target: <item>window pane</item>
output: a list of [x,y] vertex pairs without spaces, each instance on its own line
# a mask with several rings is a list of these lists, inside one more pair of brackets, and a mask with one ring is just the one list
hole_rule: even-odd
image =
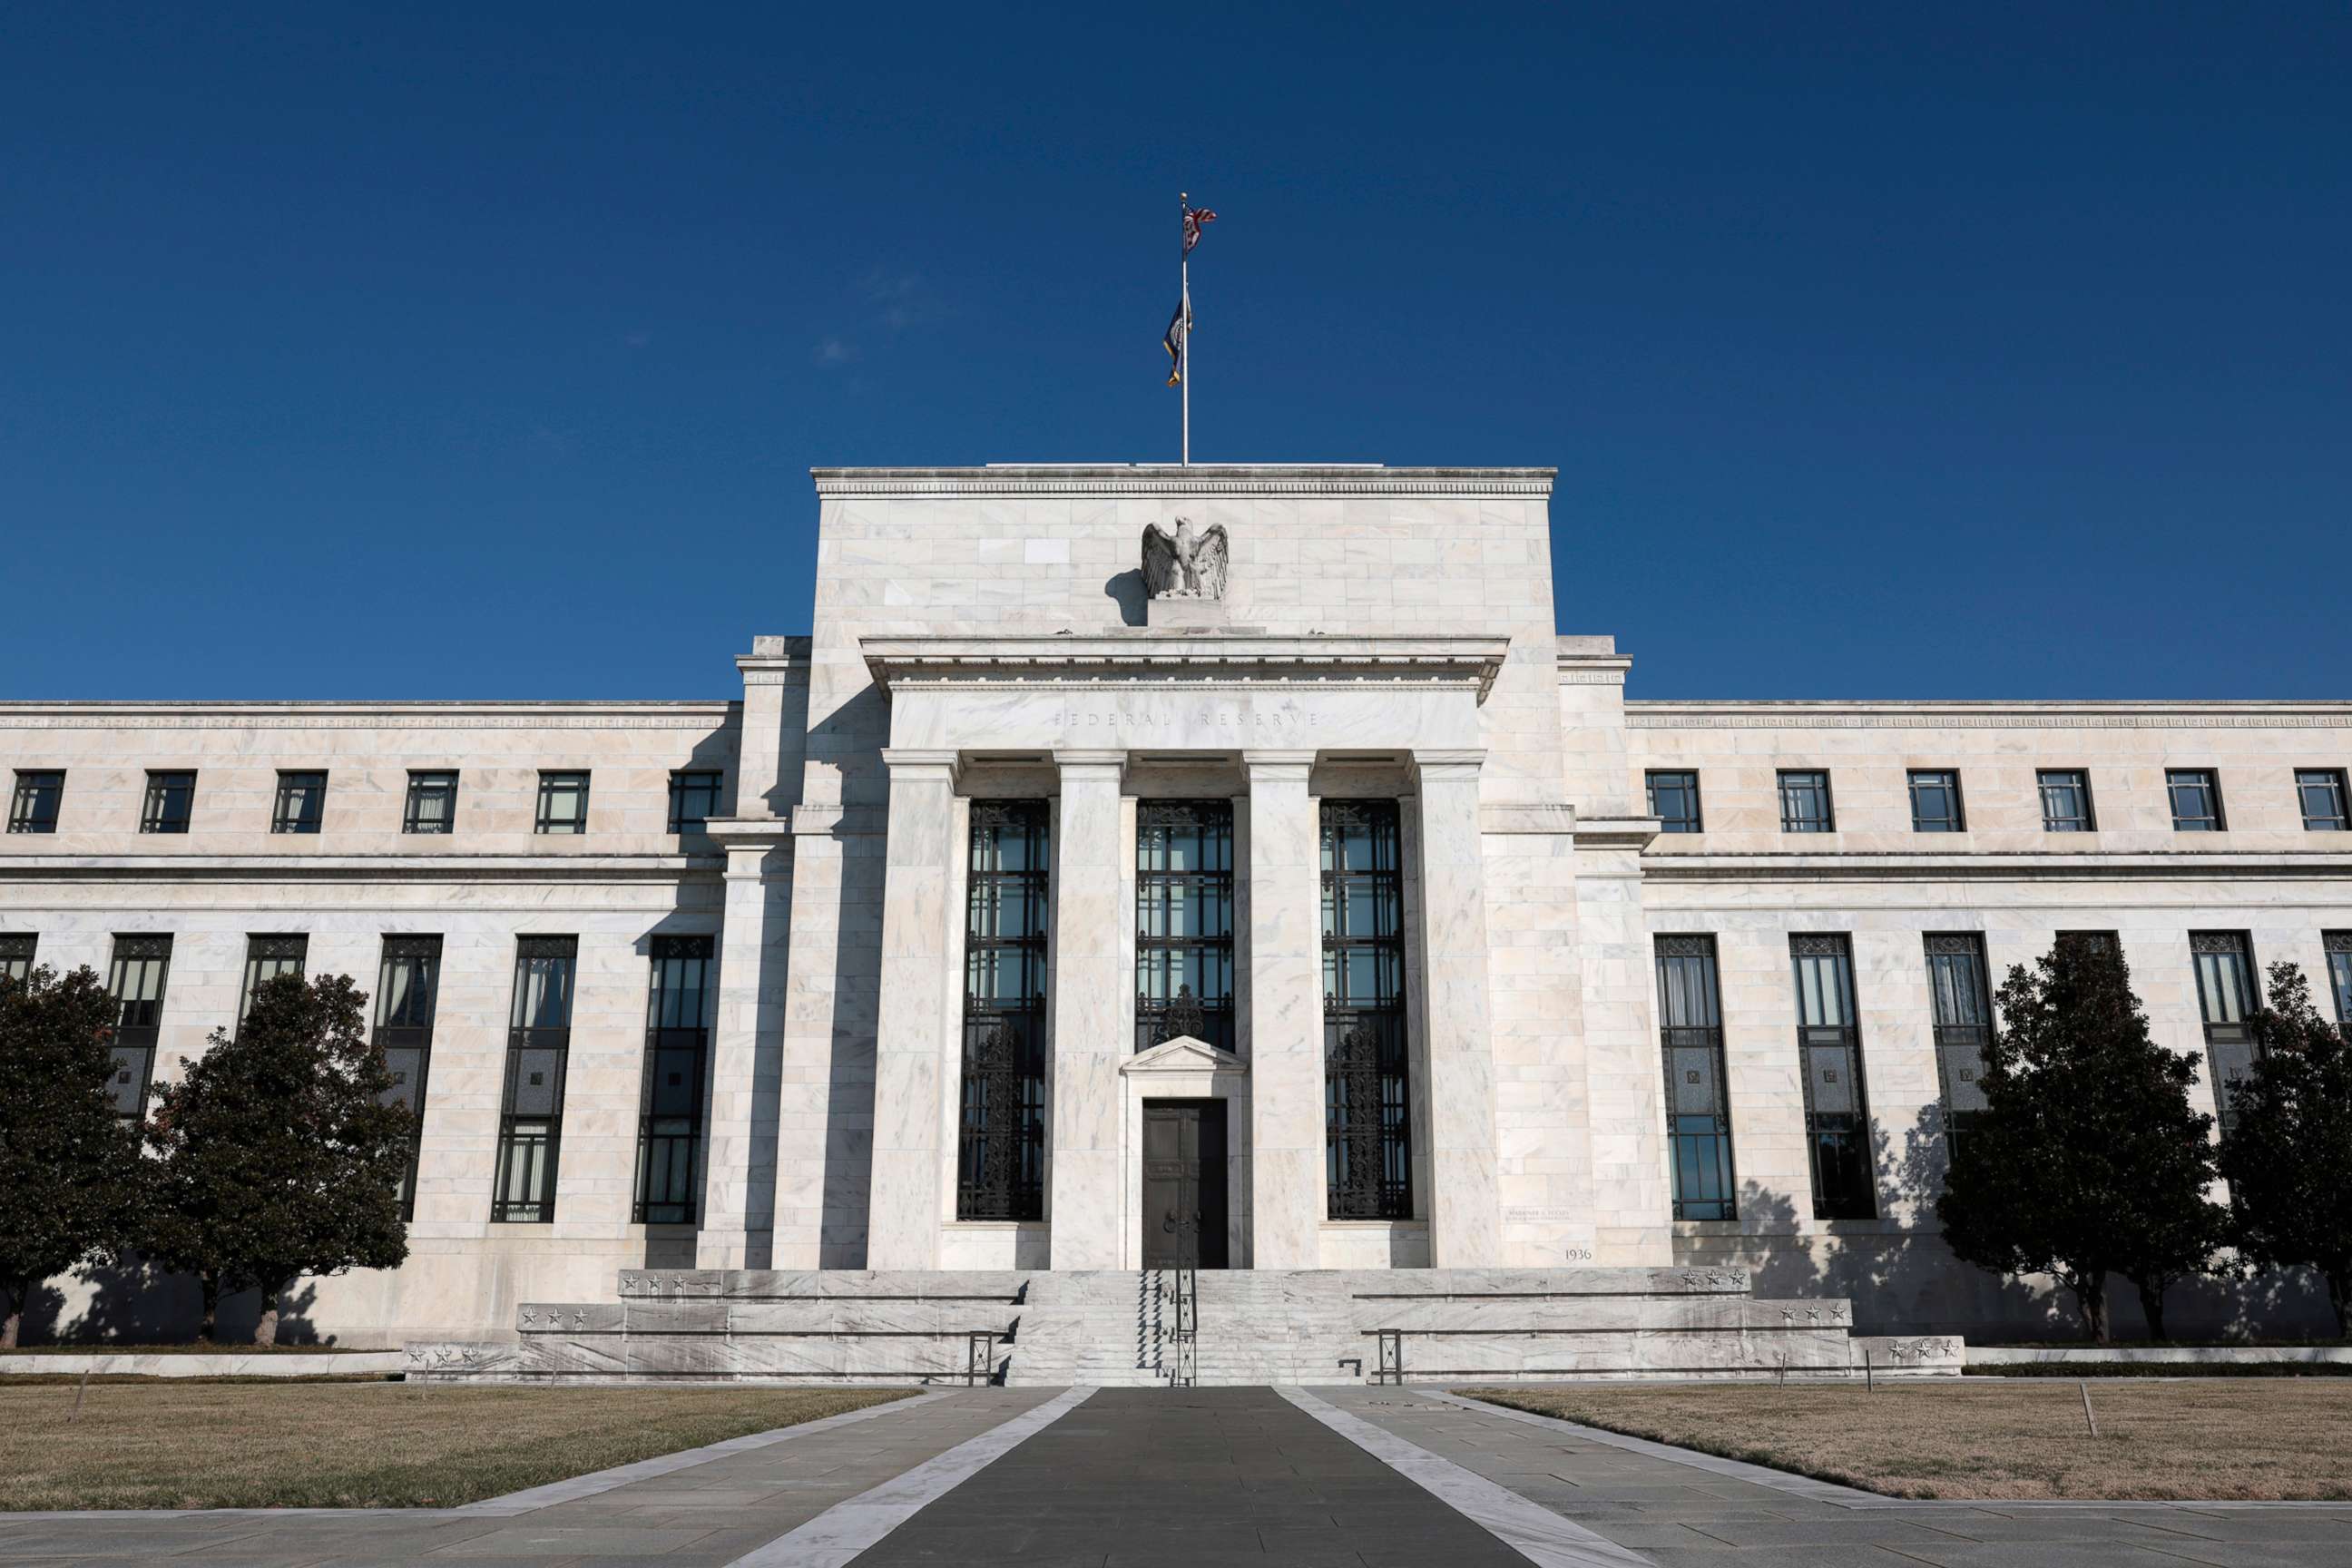
[[1920,832],[1958,832],[1964,830],[1958,772],[1947,770],[1915,770],[1908,773],[1914,830]]
[[454,816],[457,788],[457,775],[453,773],[411,773],[402,830],[415,834],[448,834],[454,830]]
[[2352,1025],[2352,931],[2330,931],[2324,938],[2336,1016],[2340,1024]]
[[1045,800],[975,801],[969,805],[966,962],[958,1152],[957,1217],[966,1220],[1034,1220],[1043,1218],[1045,1121],[1045,1010],[1049,807]]
[[1654,938],[1662,1026],[1661,1048],[1673,1188],[1673,1217],[1681,1220],[1729,1220],[1737,1217],[1730,1127],[1713,937],[1702,935],[1664,935]]
[[698,829],[709,819],[719,814],[719,796],[722,774],[713,772],[683,772],[671,774],[668,831],[676,833]]
[[61,803],[65,774],[59,771],[19,771],[16,775],[7,827],[9,833],[48,834],[56,832]]
[[585,773],[541,773],[536,831],[545,835],[576,835],[585,833],[590,776]]
[[1802,1075],[1812,1181],[1815,1219],[1875,1218],[1875,1197],[1868,1111],[1853,992],[1850,944],[1843,934],[1799,934],[1790,938],[1798,999],[1800,1062]]
[[1698,775],[1694,772],[1656,772],[1647,773],[1650,813],[1661,819],[1661,831],[1670,833],[1696,833],[1702,830]]
[[1825,833],[1832,830],[1832,823],[1829,775],[1824,772],[1783,771],[1779,775],[1782,828],[1785,833]]
[[2043,770],[2038,774],[2045,832],[2086,832],[2094,829],[2087,774],[2078,770]]
[[249,937],[238,1012],[240,1022],[249,1013],[257,990],[268,981],[289,973],[298,978],[303,975],[307,952],[307,936],[297,934],[284,935],[257,935]]
[[324,773],[279,773],[271,827],[274,833],[316,834],[321,829],[327,777]]
[[2218,783],[2211,770],[2168,770],[2167,778],[2176,831],[2220,831],[2222,826]]
[[195,775],[191,772],[149,773],[140,827],[142,833],[184,834],[189,830]]
[[2296,776],[2299,802],[2306,831],[2346,831],[2352,823],[2347,823],[2346,776],[2341,770],[2298,770]]
[[1232,804],[1229,800],[1152,801],[1139,804],[1137,851],[1137,1049],[1143,1049],[1180,1036],[1194,1036],[1221,1049],[1233,1049],[1233,931]]
[[37,936],[26,934],[0,935],[0,977],[21,983],[26,979],[33,965],[37,942]]

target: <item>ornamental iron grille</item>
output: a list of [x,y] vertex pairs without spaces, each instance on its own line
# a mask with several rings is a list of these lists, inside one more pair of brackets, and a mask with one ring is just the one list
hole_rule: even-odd
[[12,834],[54,834],[57,830],[65,776],[62,771],[20,771],[16,773],[6,831]]
[[383,1103],[404,1105],[412,1115],[409,1154],[399,1192],[404,1220],[413,1219],[443,940],[436,934],[384,937],[376,994],[374,1040],[392,1082],[382,1097]]
[[321,831],[328,775],[323,772],[279,772],[271,824],[272,834],[317,834]]
[[2061,931],[2055,933],[2055,947],[2079,956],[2093,955],[2117,956],[2120,952],[2117,934],[2110,931]]
[[0,981],[9,981],[21,984],[28,979],[37,951],[37,936],[30,934],[0,935]]
[[1956,833],[1966,831],[1959,775],[1956,770],[1909,770],[1908,785],[1914,832],[1925,833]]
[[2185,832],[2219,832],[2225,828],[2217,774],[2210,769],[2175,769],[2167,771],[2167,783],[2175,830]]
[[499,1131],[499,1144],[491,1216],[494,1221],[546,1223],[553,1220],[578,939],[562,936],[519,938]]
[[1975,933],[1927,934],[1924,939],[1931,988],[1934,1037],[1942,1090],[1948,1142],[1956,1142],[1987,1104],[1981,1083],[1992,1035],[1992,1016],[1982,938]]
[[2249,1016],[2263,1005],[2255,981],[2249,940],[2243,931],[2199,931],[2189,933],[2207,1056],[2213,1084],[2220,1130],[2225,1136],[2234,1120],[2234,1102],[2239,1085],[2250,1075],[2259,1051]]
[[413,772],[409,774],[402,829],[404,834],[447,835],[454,832],[454,818],[458,791],[458,775],[454,772],[439,771],[436,772]]
[[1696,834],[1704,830],[1698,774],[1690,771],[1650,771],[1645,777],[1650,815],[1660,819],[1662,832]]
[[240,1026],[248,1015],[260,985],[289,973],[299,980],[304,975],[307,954],[307,935],[299,934],[257,934],[249,936],[237,1016]]
[[2082,770],[2042,770],[2036,773],[2045,832],[2091,832],[2095,826],[2088,774]]
[[2325,931],[2323,939],[2336,1016],[2340,1025],[2352,1026],[2352,931]]
[[1047,804],[1041,800],[975,801],[970,805],[963,1031],[958,1154],[957,1216],[961,1220],[1040,1220],[1044,1216],[1045,1129],[1045,1021],[1049,896],[1049,823]]
[[723,774],[714,771],[672,772],[669,781],[668,833],[701,832],[709,819],[721,815],[720,796]]
[[2341,769],[2298,770],[2295,774],[2299,803],[2305,830],[2322,832],[2341,832],[2352,827],[2352,816],[2347,816],[2347,773]]
[[586,833],[591,775],[583,772],[541,773],[534,830],[538,835],[575,836]]
[[1233,808],[1228,799],[1188,801],[1157,800],[1139,803],[1137,846],[1137,963],[1136,1049],[1141,1050],[1188,1035],[1230,1053],[1234,1047]]
[[1405,1004],[1400,814],[1394,800],[1329,801],[1320,806],[1322,977],[1326,1058],[1327,1184],[1328,1218],[1336,1220],[1405,1219],[1412,1214],[1411,1116]]
[[121,1007],[112,1047],[116,1069],[108,1088],[117,1115],[134,1121],[142,1118],[152,1077],[172,951],[172,938],[167,935],[118,935],[114,941],[110,976],[110,992]]
[[142,834],[185,834],[189,831],[196,774],[193,772],[149,772],[139,827]]
[[651,938],[648,1011],[638,1150],[635,1224],[694,1224],[700,1189],[704,1095],[709,1049],[715,942],[709,934]]
[[1737,1218],[1732,1138],[1728,1110],[1715,938],[1710,935],[1661,935],[1654,939],[1662,1036],[1661,1042],[1673,1185],[1673,1217],[1683,1220],[1729,1220]]
[[1834,823],[1829,773],[1825,771],[1783,771],[1777,773],[1782,831],[1786,833],[1827,833],[1832,831]]
[[1859,1046],[1849,941],[1843,934],[1797,934],[1790,938],[1799,1011],[1799,1040],[1813,1192],[1814,1219],[1869,1219],[1876,1217],[1874,1165],[1869,1142],[1870,1123]]

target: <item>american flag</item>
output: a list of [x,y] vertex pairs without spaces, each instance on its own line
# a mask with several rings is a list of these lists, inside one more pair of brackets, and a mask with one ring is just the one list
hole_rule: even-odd
[[1217,216],[1213,210],[1191,208],[1187,205],[1183,210],[1183,222],[1182,254],[1188,258],[1190,252],[1199,242],[1203,226],[1215,220]]

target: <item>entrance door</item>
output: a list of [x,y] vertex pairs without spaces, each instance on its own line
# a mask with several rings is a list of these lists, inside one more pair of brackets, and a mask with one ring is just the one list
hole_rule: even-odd
[[1146,1101],[1143,1106],[1142,1264],[1147,1268],[1192,1267],[1219,1268],[1227,1267],[1226,1106],[1223,1100]]

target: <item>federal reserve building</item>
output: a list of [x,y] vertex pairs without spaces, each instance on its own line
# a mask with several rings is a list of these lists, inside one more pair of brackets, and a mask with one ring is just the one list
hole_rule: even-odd
[[[1656,700],[1641,697],[1640,648],[1555,629],[1555,585],[1590,563],[1553,552],[1551,469],[1191,464],[818,469],[815,600],[807,635],[713,635],[714,699],[668,701],[17,702],[0,705],[0,767],[13,794],[0,861],[0,962],[96,969],[120,1000],[118,1109],[130,1117],[277,973],[353,975],[416,1125],[407,1264],[304,1282],[288,1310],[320,1340],[402,1347],[425,1375],[1256,1383],[1602,1373],[1954,1369],[1959,1341],[2071,1333],[2050,1283],[2001,1279],[1953,1258],[1933,1216],[1948,1151],[1972,1112],[2000,977],[2067,936],[2120,946],[2159,1044],[2200,1056],[2199,1108],[2247,1067],[2266,965],[2294,960],[2330,1017],[2352,1015],[2352,702]],[[2176,1331],[2322,1332],[2326,1297],[2292,1275],[2258,1293],[2183,1286]],[[101,1321],[185,1330],[191,1293],[100,1275],[57,1282],[60,1337]]]

